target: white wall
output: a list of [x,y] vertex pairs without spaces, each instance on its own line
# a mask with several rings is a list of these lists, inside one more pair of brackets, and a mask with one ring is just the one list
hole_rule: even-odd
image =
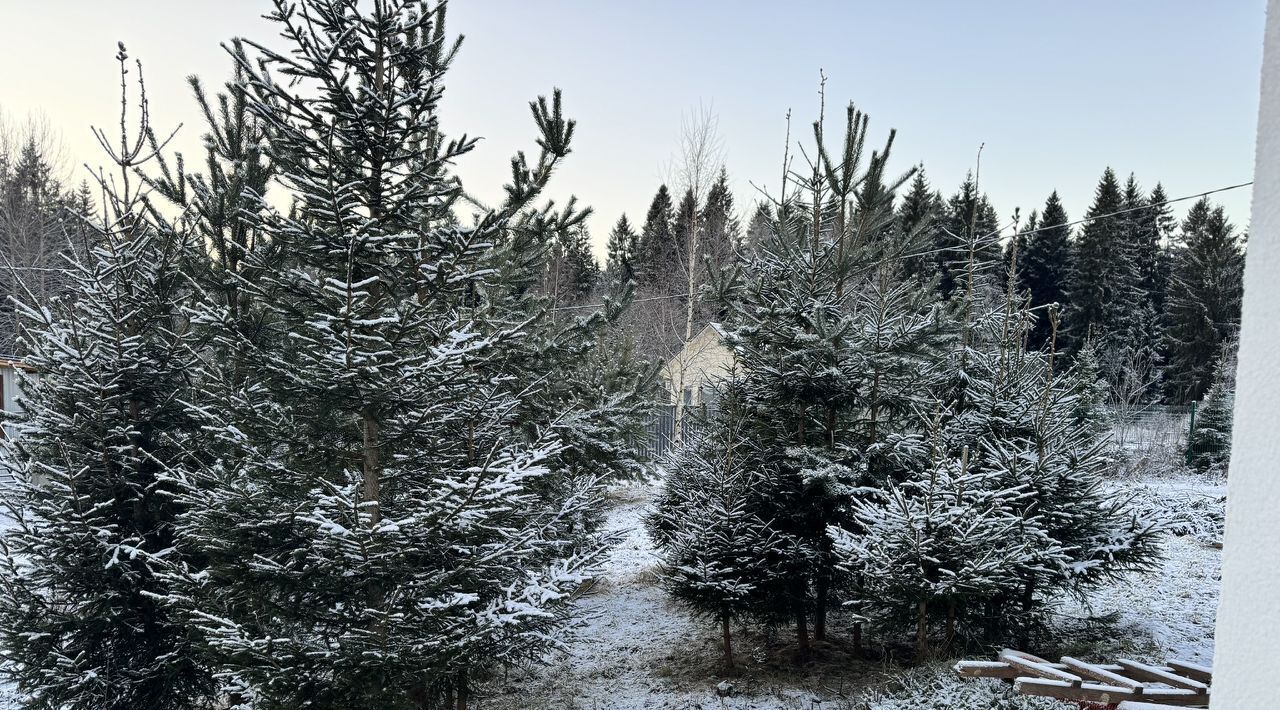
[[1269,0],[1267,18],[1250,235],[1248,247],[1232,453],[1229,482],[1221,600],[1217,622],[1212,708],[1216,710],[1259,710],[1280,708],[1280,686],[1275,665],[1280,656],[1280,0]]

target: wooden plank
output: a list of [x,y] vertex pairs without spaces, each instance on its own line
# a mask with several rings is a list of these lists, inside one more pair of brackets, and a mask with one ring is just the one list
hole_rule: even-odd
[[1208,692],[1208,685],[1200,681],[1175,674],[1150,665],[1129,659],[1122,659],[1116,660],[1126,670],[1127,674],[1141,680],[1164,683],[1173,687],[1191,690],[1199,692]]
[[[1001,661],[978,661],[964,660],[957,663],[953,668],[960,676],[974,678],[995,678],[1011,680],[1023,675],[1019,670],[1008,664]],[[1114,673],[1123,674],[1126,670],[1121,666],[1114,664],[1093,664],[1098,668]],[[1059,663],[1049,663],[1045,665],[1058,670],[1071,671],[1066,665]],[[1173,669],[1169,667],[1162,667],[1152,666],[1161,670],[1172,673]]]
[[1006,656],[1012,656],[1021,658],[1033,662],[1048,665],[1052,663],[1049,660],[1020,650],[1009,648],[1003,648],[999,654],[1000,659]]
[[987,661],[961,660],[952,668],[959,676],[973,678],[993,678],[1016,677],[1016,671],[1006,663],[998,661]]
[[1084,662],[1065,655],[1061,660],[1063,665],[1076,674],[1107,684],[1125,688],[1138,694],[1142,693],[1143,687],[1142,683],[1097,665]]
[[1021,671],[1025,675],[1066,682],[1078,687],[1083,682],[1083,678],[1068,671],[1052,667],[1049,662],[1034,656],[1007,649],[1001,653],[1000,660]]
[[1128,701],[1151,701],[1179,707],[1207,707],[1210,696],[1206,693],[1199,693],[1187,689],[1145,688],[1141,695],[1121,687],[1094,683],[1085,683],[1078,687],[1062,681],[1023,677],[1015,681],[1015,690],[1021,694],[1055,698],[1061,700],[1090,702],[1112,704]]
[[1212,669],[1201,665],[1183,661],[1175,660],[1169,660],[1168,665],[1172,671],[1180,675],[1208,684],[1212,684]]

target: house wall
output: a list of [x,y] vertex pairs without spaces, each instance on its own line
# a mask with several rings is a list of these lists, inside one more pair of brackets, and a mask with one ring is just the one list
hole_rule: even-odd
[[723,344],[721,333],[714,326],[708,326],[690,340],[681,351],[666,364],[662,373],[674,404],[679,393],[675,389],[681,382],[686,390],[691,390],[688,404],[703,404],[705,389],[714,389],[727,378],[733,363],[733,352]]
[[1276,682],[1275,662],[1280,656],[1280,434],[1280,277],[1280,149],[1280,0],[1268,2],[1250,234],[1244,282],[1244,298],[1235,405],[1222,576],[1222,593],[1217,620],[1211,708],[1218,710],[1257,710],[1280,707],[1280,688]]
[[[18,372],[13,363],[9,361],[0,361],[0,388],[2,388],[2,405],[5,412],[15,413],[21,411],[18,401],[21,395]],[[13,426],[7,423],[3,427],[5,437],[13,435]]]

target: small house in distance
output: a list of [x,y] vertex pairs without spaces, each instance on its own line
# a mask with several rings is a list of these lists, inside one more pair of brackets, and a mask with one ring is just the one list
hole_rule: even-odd
[[663,367],[662,376],[671,398],[671,404],[677,404],[682,397],[685,406],[712,406],[732,368],[734,360],[733,351],[726,345],[724,329],[717,323],[710,323],[683,346]]
[[[0,355],[0,401],[5,412],[15,414],[23,411],[20,403],[21,389],[19,375],[19,371],[30,372],[31,368],[15,356]],[[0,437],[8,438],[14,434],[14,427],[6,422],[0,432]]]

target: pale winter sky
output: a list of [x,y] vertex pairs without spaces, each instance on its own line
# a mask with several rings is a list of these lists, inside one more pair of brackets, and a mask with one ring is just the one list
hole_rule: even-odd
[[[667,179],[683,116],[702,104],[717,113],[725,155],[740,209],[745,213],[757,195],[751,181],[773,189],[778,181],[787,109],[793,109],[795,136],[806,137],[817,110],[818,69],[826,71],[829,116],[839,119],[849,99],[871,114],[874,143],[895,126],[897,168],[924,161],[931,183],[950,194],[970,168],[983,142],[981,178],[1002,217],[1039,207],[1052,188],[1060,190],[1072,219],[1082,216],[1100,172],[1109,164],[1123,177],[1133,171],[1147,190],[1159,179],[1172,197],[1251,180],[1265,0],[1078,0],[1052,3],[1009,0],[870,2],[859,0],[723,0],[630,2],[591,0],[453,0],[450,27],[468,37],[447,86],[446,126],[486,139],[459,169],[472,192],[496,196],[515,149],[533,149],[534,129],[525,104],[555,86],[563,88],[568,112],[580,122],[574,152],[555,182],[557,198],[573,193],[598,211],[591,225],[598,248],[622,211],[639,223],[658,184]],[[88,127],[114,125],[118,88],[113,53],[119,39],[144,63],[157,127],[186,123],[177,145],[192,153],[203,130],[183,78],[194,72],[213,85],[224,80],[230,66],[219,43],[237,35],[273,40],[262,0],[0,0],[0,108],[11,122],[39,112],[61,134],[70,170],[101,161]],[[1248,220],[1248,189],[1217,196],[1238,224]]]

